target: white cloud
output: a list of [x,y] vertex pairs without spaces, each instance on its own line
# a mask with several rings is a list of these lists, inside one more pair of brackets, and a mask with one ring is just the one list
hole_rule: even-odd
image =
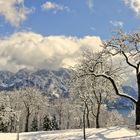
[[72,66],[75,62],[76,58],[80,55],[80,51],[84,48],[92,48],[94,52],[100,51],[102,47],[98,47],[101,45],[101,40],[99,37],[93,36],[86,36],[82,38],[71,37],[61,36],[42,36],[42,35],[31,32],[19,32],[7,37],[0,39],[0,49],[1,47],[0,56],[0,67],[3,71],[4,69],[8,70],[15,71],[19,69],[27,67],[32,69],[37,68],[46,68],[55,69],[61,67],[65,67]]
[[110,25],[111,23],[114,27],[118,27],[122,28],[124,24],[122,21],[110,21]]
[[0,0],[0,14],[2,17],[3,15],[6,20],[7,21],[13,26],[18,27],[22,21],[23,22],[25,19],[26,21],[27,16],[32,10],[27,8],[27,7],[24,6],[24,0]]
[[90,10],[92,11],[93,9],[94,4],[93,3],[94,0],[87,0],[87,3]]
[[124,0],[125,4],[128,5],[138,16],[140,13],[140,0]]
[[55,14],[57,11],[63,11],[64,10],[68,12],[70,11],[68,7],[52,2],[48,1],[43,4],[41,5],[43,6],[41,6],[43,10],[48,10],[46,11],[50,10],[54,10]]

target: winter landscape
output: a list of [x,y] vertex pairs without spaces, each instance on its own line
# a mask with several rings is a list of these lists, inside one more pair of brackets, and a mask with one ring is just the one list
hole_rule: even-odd
[[124,140],[140,140],[140,0],[118,0],[114,1],[110,0],[105,1],[99,0],[79,0],[75,1],[71,0],[42,0],[38,1],[30,0],[0,0],[0,140]]

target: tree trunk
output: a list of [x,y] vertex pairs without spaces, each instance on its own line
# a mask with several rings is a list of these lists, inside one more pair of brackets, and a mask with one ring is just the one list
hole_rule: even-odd
[[87,104],[85,104],[87,112],[86,113],[87,126],[89,128],[90,128],[90,124],[89,115],[89,109]]
[[9,132],[12,132],[14,128],[14,121],[11,117],[10,120],[10,126],[9,124],[10,129]]
[[61,126],[62,121],[61,123],[62,117],[61,110],[59,113],[59,130],[63,129],[62,128],[62,124]]
[[100,128],[99,122],[100,112],[100,106],[102,105],[98,104],[96,117],[96,128]]
[[25,113],[27,113],[25,123],[25,132],[26,132],[30,131],[28,130],[29,120],[30,113],[28,109],[27,108],[27,112]]
[[65,128],[69,129],[70,123],[70,114],[68,109],[68,114],[67,123],[67,127]]
[[140,99],[136,105],[136,128],[138,124],[139,126],[140,124]]
[[138,100],[136,104],[136,128],[139,124],[140,126],[140,72],[137,76],[137,80],[138,90]]
[[85,109],[84,107],[83,116],[83,139],[86,140],[86,135],[85,128],[86,130],[85,126],[86,128],[85,121],[85,112],[86,114]]

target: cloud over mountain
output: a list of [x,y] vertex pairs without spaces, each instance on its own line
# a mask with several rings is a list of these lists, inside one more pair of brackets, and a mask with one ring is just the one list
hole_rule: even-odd
[[4,70],[8,70],[15,71],[19,69],[27,67],[32,69],[37,68],[42,68],[55,69],[61,67],[65,67],[72,66],[75,62],[76,58],[80,55],[80,50],[87,48],[91,48],[95,52],[100,51],[102,47],[98,47],[101,45],[101,40],[99,37],[93,36],[86,36],[82,38],[73,37],[69,36],[70,37],[64,36],[43,36],[39,34],[32,32],[18,32],[8,37],[2,38],[0,40],[0,49],[1,47],[0,56],[0,68]]

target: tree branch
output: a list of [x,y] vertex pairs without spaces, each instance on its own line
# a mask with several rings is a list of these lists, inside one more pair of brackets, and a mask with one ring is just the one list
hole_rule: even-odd
[[136,69],[137,69],[137,67],[129,62],[129,60],[127,56],[124,52],[125,51],[121,51],[126,60],[127,64]]
[[[86,74],[79,76],[81,77],[89,75],[92,75],[96,77],[103,77],[109,80],[111,83],[115,91],[116,95],[123,97],[124,97],[131,100],[132,102],[136,104],[137,102],[137,100],[130,96],[126,94],[121,94],[118,89],[114,80],[115,79],[113,79],[109,76],[105,74],[100,74],[90,73],[86,73]],[[91,72],[92,72],[92,71],[91,70]]]

